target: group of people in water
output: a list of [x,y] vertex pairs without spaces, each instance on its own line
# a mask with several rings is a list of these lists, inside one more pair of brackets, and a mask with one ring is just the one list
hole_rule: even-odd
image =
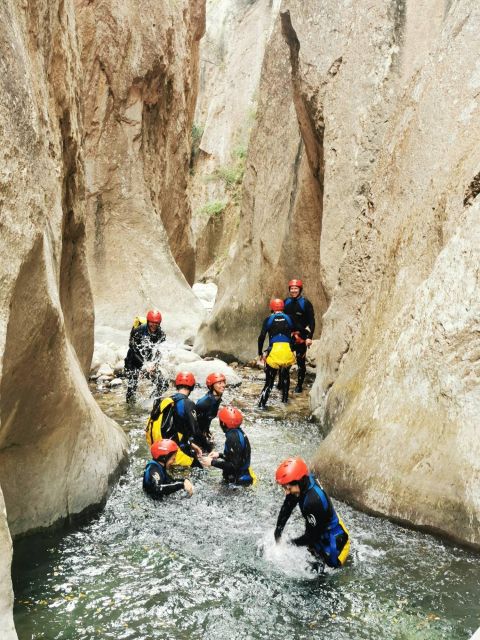
[[[127,402],[134,400],[140,372],[154,382],[155,401],[146,428],[146,436],[152,458],[145,467],[143,481],[144,491],[154,498],[160,498],[183,489],[191,496],[194,490],[190,479],[176,479],[171,475],[173,467],[184,466],[221,469],[224,482],[233,486],[250,486],[257,481],[251,466],[251,449],[249,440],[242,428],[243,416],[240,410],[233,406],[220,406],[226,386],[226,377],[220,372],[211,372],[206,379],[207,393],[194,403],[189,397],[196,384],[194,373],[182,371],[175,376],[175,394],[162,399],[161,395],[168,386],[154,360],[154,354],[158,345],[166,339],[160,325],[162,318],[159,310],[148,311],[146,321],[132,328],[125,366],[127,381]],[[275,540],[279,542],[285,526],[295,506],[299,506],[306,523],[304,534],[289,541],[298,546],[306,546],[318,562],[333,567],[342,567],[348,555],[350,543],[347,529],[337,514],[329,497],[302,458],[292,457],[280,463],[275,475],[276,482],[284,489],[285,498],[278,517],[275,532]],[[302,392],[306,371],[306,352],[312,341],[315,325],[313,306],[302,294],[304,284],[298,278],[289,281],[289,296],[284,300],[276,298],[270,301],[271,314],[264,320],[258,340],[258,359],[264,363],[266,378],[258,404],[261,409],[265,407],[279,372],[278,388],[281,392],[282,402],[288,402],[290,383],[290,367],[296,362],[299,370],[295,392]],[[218,420],[225,437],[223,452],[215,451],[210,425],[215,416]],[[264,342],[267,335],[269,340],[268,349],[263,350]]]

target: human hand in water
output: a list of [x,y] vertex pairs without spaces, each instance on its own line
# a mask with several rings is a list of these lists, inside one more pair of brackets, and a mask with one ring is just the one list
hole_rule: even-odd
[[192,449],[198,457],[202,457],[203,455],[202,449],[197,445],[193,443],[190,443],[190,445]]
[[146,362],[143,367],[146,373],[151,374],[155,371],[155,364],[152,362]]
[[307,338],[305,341],[306,346],[309,347],[312,345],[313,341],[312,339]]
[[191,497],[193,493],[193,486],[190,480],[189,479],[185,479],[184,482],[184,488],[187,493],[188,493],[189,497]]
[[202,467],[206,468],[211,466],[211,461],[213,460],[209,457],[211,456],[205,456],[200,458],[199,457],[199,461],[202,466]]
[[211,459],[215,459],[219,457],[219,452],[215,451],[211,451],[213,452],[210,452],[209,456]]

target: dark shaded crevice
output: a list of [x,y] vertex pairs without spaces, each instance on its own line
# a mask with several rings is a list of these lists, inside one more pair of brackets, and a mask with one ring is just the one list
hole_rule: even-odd
[[392,41],[392,61],[391,66],[393,70],[399,70],[401,62],[401,53],[404,44],[407,18],[406,14],[407,10],[407,0],[391,0],[388,10],[389,17],[393,26]]
[[299,171],[301,162],[302,152],[304,147],[302,138],[300,138],[299,141],[293,167],[293,178],[291,191],[290,196],[289,216],[289,220],[293,219],[292,218],[292,214],[294,210],[296,199],[298,191]]
[[480,172],[478,172],[471,181],[465,192],[464,197],[463,203],[464,207],[471,206],[476,198],[480,193]]
[[70,112],[65,110],[60,119],[60,129],[62,144],[63,179],[62,188],[62,208],[63,212],[62,229],[62,251],[60,264],[59,285],[60,301],[64,318],[66,335],[76,352],[83,371],[87,375],[94,349],[93,333],[94,316],[93,301],[88,273],[86,255],[86,234],[82,211],[78,211],[84,196],[83,168],[81,155],[73,132]]
[[[157,64],[136,86],[143,100],[141,152],[143,156],[144,176],[149,189],[152,205],[162,222],[166,232],[169,246],[175,261],[189,283],[193,284],[195,269],[195,256],[189,230],[190,216],[185,214],[189,211],[186,196],[186,183],[190,158],[185,144],[185,157],[182,156],[182,140],[174,139],[169,135],[169,131],[178,130],[178,123],[172,124],[172,118],[176,117],[174,78],[168,74],[169,61],[162,61]],[[185,166],[184,176],[178,176],[173,184],[169,164],[176,158]],[[172,36],[169,31],[167,37],[171,43],[169,50],[173,50]]]
[[[316,220],[312,220],[311,233],[314,228],[318,236],[318,252],[320,252],[320,242],[322,227],[324,184],[324,124],[323,105],[321,101],[318,87],[307,86],[301,78],[300,69],[300,42],[292,23],[290,11],[280,12],[282,32],[285,42],[289,48],[293,99],[300,131],[301,141],[297,155],[297,159],[299,162],[304,147],[311,173],[313,208]],[[338,73],[341,63],[341,58],[334,63],[334,74]],[[320,283],[322,294],[328,307],[329,300],[322,284]],[[292,191],[291,207],[295,199],[295,195]]]

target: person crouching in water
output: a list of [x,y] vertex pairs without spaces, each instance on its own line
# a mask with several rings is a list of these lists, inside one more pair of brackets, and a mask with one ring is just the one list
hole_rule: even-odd
[[184,489],[190,497],[193,493],[193,486],[189,479],[180,480],[176,480],[171,477],[168,472],[169,468],[174,464],[176,454],[179,448],[177,444],[173,440],[167,439],[164,439],[154,442],[150,449],[153,459],[145,467],[143,479],[143,490],[154,498],[160,498],[180,490]]
[[243,421],[243,415],[238,409],[232,406],[225,406],[220,409],[218,416],[220,422],[220,426],[226,437],[224,450],[223,454],[213,451],[206,457],[199,459],[203,467],[213,467],[222,469],[224,482],[231,484],[246,486],[250,485],[256,481],[256,476],[250,467],[251,455],[251,450],[248,438],[240,427]]
[[224,374],[220,373],[210,373],[206,379],[206,385],[209,391],[205,395],[198,399],[196,403],[197,421],[201,439],[201,446],[204,451],[211,452],[213,448],[212,435],[210,431],[210,426],[212,421],[217,415],[220,404],[226,385],[226,379]]
[[[264,409],[274,384],[277,370],[279,370],[279,387],[282,391],[282,402],[287,403],[290,385],[290,368],[295,362],[295,357],[293,353],[293,342],[292,331],[294,326],[290,317],[283,313],[284,303],[282,299],[272,299],[270,303],[271,315],[264,320],[258,340],[258,352],[260,360],[265,363],[266,381],[259,400],[258,406]],[[269,337],[269,346],[265,356],[263,352],[263,345],[267,332]]]
[[349,534],[342,521],[338,516],[329,497],[309,470],[304,460],[297,457],[292,457],[282,462],[277,469],[275,476],[276,482],[281,485],[286,495],[278,517],[274,535],[277,543],[280,539],[284,528],[294,508],[298,504],[306,523],[305,534],[291,540],[295,546],[306,546],[315,557],[320,559],[330,567],[337,568],[344,564],[348,555],[350,547]]

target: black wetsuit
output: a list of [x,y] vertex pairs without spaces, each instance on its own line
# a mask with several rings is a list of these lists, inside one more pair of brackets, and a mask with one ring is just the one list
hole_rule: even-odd
[[315,318],[313,306],[309,300],[301,295],[296,298],[289,297],[284,300],[285,304],[284,311],[292,320],[294,324],[294,331],[298,332],[298,339],[294,344],[293,348],[296,355],[298,370],[298,375],[296,391],[302,391],[302,388],[306,372],[306,357],[307,347],[305,343],[305,339],[312,339],[315,328]]
[[172,493],[180,490],[184,488],[184,480],[176,480],[169,476],[164,466],[152,459],[145,467],[143,479],[143,489],[150,495],[155,498],[161,498]]
[[212,450],[213,446],[210,430],[211,421],[217,416],[218,411],[221,401],[221,397],[217,396],[213,391],[207,391],[209,392],[196,401],[197,420],[200,436],[203,440],[202,449],[209,452]]
[[320,556],[329,567],[337,567],[342,565],[348,553],[348,547],[344,550],[349,539],[348,533],[341,524],[331,501],[316,479],[311,474],[300,484],[301,492],[299,496],[291,494],[286,496],[278,517],[275,533],[275,539],[278,540],[281,536],[284,528],[294,508],[298,504],[307,524],[304,534],[290,541],[297,546],[307,546],[313,554]]
[[[155,352],[158,345],[166,340],[166,335],[159,326],[155,333],[151,333],[148,329],[148,325],[146,322],[130,332],[129,347],[125,360],[125,373],[127,377],[127,392],[126,397],[127,401],[134,400],[137,387],[139,375],[144,363],[155,359]],[[158,369],[150,376],[154,383],[155,387],[155,394],[158,398],[166,389],[168,385]]]
[[251,455],[251,450],[248,438],[240,428],[233,429],[225,429],[226,440],[223,454],[218,458],[212,460],[212,466],[222,469],[224,481],[231,484],[244,485],[249,485],[253,483],[253,477],[249,471]]
[[[288,342],[293,350],[293,340],[292,335],[293,323],[289,316],[281,312],[276,312],[267,317],[263,322],[261,332],[258,338],[258,354],[262,357],[263,346],[267,332],[269,337],[269,347],[268,352],[276,342]],[[265,407],[274,384],[277,370],[265,363],[265,370],[266,378],[264,387],[262,391],[258,405],[261,407]],[[281,367],[279,373],[279,387],[282,391],[282,401],[287,403],[290,384],[290,367]]]
[[[174,406],[171,419],[162,424],[162,437],[174,440],[185,454],[191,457],[195,457],[195,454],[190,445],[193,443],[202,446],[202,439],[198,427],[195,403],[183,393],[177,392],[171,396],[174,402]],[[182,439],[179,438],[179,434],[182,434]]]

